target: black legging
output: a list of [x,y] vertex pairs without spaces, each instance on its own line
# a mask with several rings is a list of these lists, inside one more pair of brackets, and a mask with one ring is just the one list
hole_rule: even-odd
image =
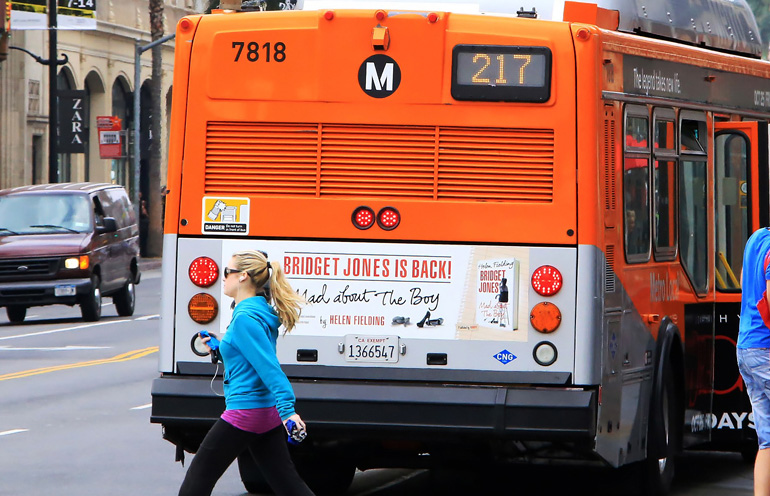
[[313,496],[312,492],[298,474],[289,454],[286,438],[288,434],[282,425],[263,434],[256,434],[238,429],[220,418],[210,430],[201,444],[189,467],[179,492],[179,496],[187,496],[210,495],[216,483],[230,465],[244,450],[248,449],[268,483],[277,496]]

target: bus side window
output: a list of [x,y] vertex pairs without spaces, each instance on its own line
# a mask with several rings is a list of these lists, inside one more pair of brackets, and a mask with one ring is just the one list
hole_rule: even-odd
[[717,290],[728,292],[740,290],[740,272],[742,265],[743,249],[750,233],[748,213],[749,209],[748,158],[749,140],[746,135],[738,131],[724,131],[715,137],[715,185],[716,265],[715,280]]
[[628,106],[626,110],[623,171],[624,232],[626,260],[630,263],[649,261],[650,247],[650,238],[649,167],[650,162],[649,141],[649,121],[647,108]]
[[708,198],[708,178],[706,146],[706,127],[705,114],[683,110],[680,114],[680,159],[679,182],[679,246],[680,260],[696,292],[702,294],[708,292],[708,251],[704,248],[708,246],[709,235],[707,206]]
[[673,109],[657,108],[654,111],[653,130],[654,134],[653,147],[653,172],[652,176],[653,198],[653,244],[655,259],[659,261],[672,260],[676,257],[677,234],[676,225],[676,195],[677,160],[675,115]]

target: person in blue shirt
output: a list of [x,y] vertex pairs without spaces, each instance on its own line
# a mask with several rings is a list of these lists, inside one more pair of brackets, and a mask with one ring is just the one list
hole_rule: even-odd
[[[225,368],[224,385],[226,409],[204,438],[187,472],[179,492],[179,496],[210,495],[216,483],[229,466],[241,453],[248,450],[276,495],[295,496],[313,496],[312,492],[299,476],[288,451],[286,423],[291,419],[303,432],[306,426],[294,409],[295,397],[290,383],[281,368],[276,353],[276,344],[281,324],[290,333],[299,319],[300,307],[305,301],[290,286],[279,264],[269,262],[265,253],[260,251],[242,251],[234,254],[224,270],[223,282],[225,295],[234,298],[234,310],[232,319],[220,343],[219,352]],[[208,337],[202,340],[208,344]]]
[[754,468],[754,495],[770,495],[770,435],[770,311],[767,298],[770,291],[770,231],[767,227],[756,231],[749,239],[745,247],[741,277],[742,293],[739,332],[737,344],[737,357],[739,369],[751,402],[759,446]]

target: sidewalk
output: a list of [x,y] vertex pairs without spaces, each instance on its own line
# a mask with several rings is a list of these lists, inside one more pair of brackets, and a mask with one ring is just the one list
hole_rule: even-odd
[[140,258],[139,262],[139,266],[140,272],[143,272],[151,270],[156,270],[161,268],[162,262],[162,258]]

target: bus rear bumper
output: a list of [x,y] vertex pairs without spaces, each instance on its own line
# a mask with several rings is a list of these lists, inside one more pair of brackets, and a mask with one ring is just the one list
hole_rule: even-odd
[[382,435],[383,430],[391,431],[394,436],[429,434],[469,435],[496,438],[543,440],[575,440],[594,437],[596,420],[595,393],[589,390],[566,388],[514,388],[498,386],[458,386],[438,384],[420,385],[392,384],[350,384],[330,382],[298,382],[293,384],[300,414],[313,424],[314,430],[326,429],[340,432]]
[[[578,388],[552,387],[458,386],[439,384],[359,383],[325,380],[295,380],[293,385],[297,399],[297,409],[317,438],[365,438],[412,439],[439,434],[454,435],[471,435],[475,437],[547,441],[566,440],[585,441],[595,437],[596,413],[596,391]],[[152,422],[176,427],[210,425],[221,413],[224,407],[223,398],[215,395],[208,377],[163,377],[154,380],[152,390]],[[213,383],[214,390],[221,393],[221,379]]]

